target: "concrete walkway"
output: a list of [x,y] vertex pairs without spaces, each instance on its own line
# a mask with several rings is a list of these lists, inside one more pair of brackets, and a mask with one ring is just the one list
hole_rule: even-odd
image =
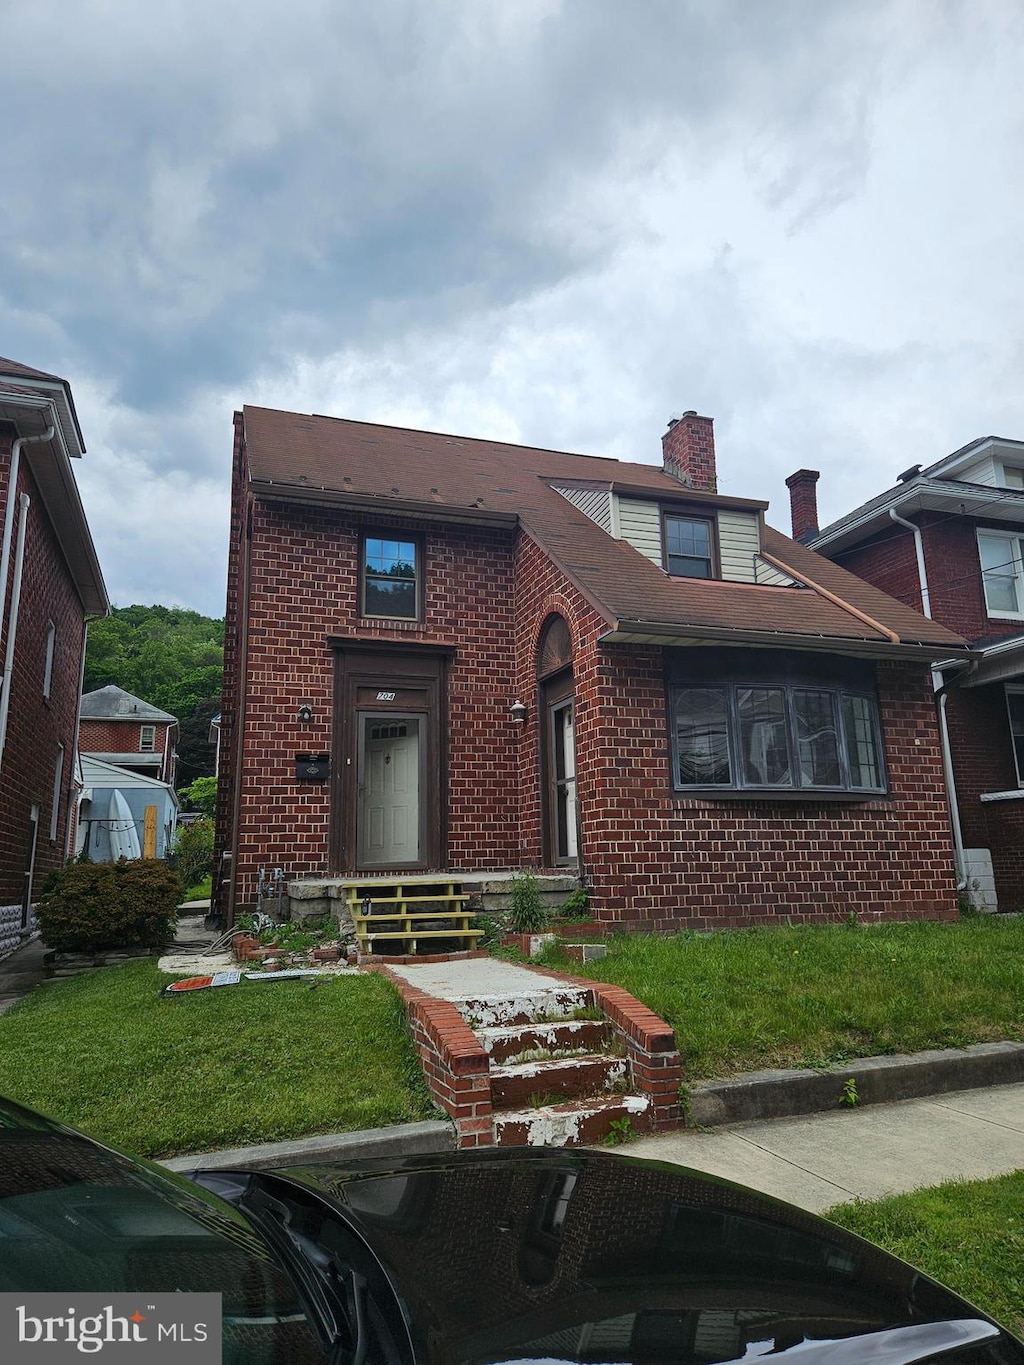
[[713,1132],[687,1131],[638,1139],[623,1149],[631,1155],[686,1165],[747,1185],[815,1212],[857,1197],[870,1200],[954,1179],[978,1180],[1024,1168],[1024,1083],[957,1092],[904,1102],[733,1125]]

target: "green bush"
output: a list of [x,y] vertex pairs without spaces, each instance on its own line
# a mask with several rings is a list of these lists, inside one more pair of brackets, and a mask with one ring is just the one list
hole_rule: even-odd
[[188,824],[178,825],[172,851],[171,864],[180,876],[182,887],[192,887],[212,874],[214,838],[214,826],[212,821],[204,819]]
[[162,861],[146,859],[113,863],[71,864],[49,877],[36,913],[44,942],[57,951],[86,952],[135,947],[162,948],[173,936],[180,885],[177,874]]
[[196,778],[189,786],[179,791],[179,797],[183,797],[193,809],[200,811],[206,817],[212,819],[216,812],[217,789],[218,783],[217,778],[212,776]]

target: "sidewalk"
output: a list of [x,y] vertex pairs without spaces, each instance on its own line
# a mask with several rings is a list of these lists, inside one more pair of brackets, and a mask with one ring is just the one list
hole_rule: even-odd
[[961,1091],[898,1103],[733,1125],[711,1133],[694,1130],[637,1139],[624,1149],[634,1156],[686,1165],[743,1184],[816,1212],[857,1197],[870,1200],[955,1179],[978,1180],[1024,1168],[1024,1083]]

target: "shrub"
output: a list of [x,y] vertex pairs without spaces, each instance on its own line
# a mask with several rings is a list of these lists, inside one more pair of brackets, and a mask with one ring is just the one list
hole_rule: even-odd
[[179,792],[194,810],[201,811],[204,816],[212,819],[216,811],[217,789],[217,777],[209,776],[195,779],[188,787]]
[[540,894],[536,877],[530,873],[524,873],[513,878],[511,884],[510,927],[514,933],[537,933],[547,925],[548,915],[540,900]]
[[204,819],[187,825],[179,825],[175,837],[171,859],[171,864],[180,876],[182,887],[190,887],[196,885],[212,874],[212,867],[214,840],[214,826],[212,821]]
[[116,863],[72,864],[50,875],[36,913],[45,944],[59,951],[86,952],[133,947],[161,948],[173,937],[176,907],[180,889],[178,877],[164,862],[156,860],[120,861]]

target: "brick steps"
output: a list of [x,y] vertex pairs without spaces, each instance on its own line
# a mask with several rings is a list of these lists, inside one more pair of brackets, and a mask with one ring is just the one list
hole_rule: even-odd
[[496,1111],[493,1116],[494,1144],[506,1146],[576,1146],[596,1143],[616,1132],[614,1125],[619,1124],[622,1137],[645,1129],[650,1101],[642,1094],[608,1097],[596,1097],[528,1109]]
[[363,959],[362,966],[390,977],[403,999],[413,1038],[433,1099],[455,1122],[459,1146],[514,1145],[572,1146],[610,1140],[623,1141],[638,1133],[679,1127],[681,1068],[673,1031],[667,1024],[620,987],[536,972],[536,987],[524,968],[510,995],[432,996],[380,961]]
[[521,1060],[526,1061],[539,1059],[531,1054],[546,1053],[571,1053],[580,1055],[601,1051],[609,1043],[611,1034],[610,1026],[606,1020],[567,1020],[558,1022],[477,1028],[476,1034],[494,1064],[502,1065]]
[[[577,1145],[601,1140],[614,1132],[617,1123],[624,1136],[646,1117],[647,1102],[643,1097],[627,1093],[632,1087],[630,1063],[617,1046],[609,1020],[573,1017],[579,1013],[595,1013],[593,991],[567,983],[564,989],[541,988],[523,996],[468,998],[453,1002],[487,1054],[491,1095],[493,1143],[503,1145]],[[571,1055],[551,1057],[552,1051]]]
[[626,1089],[629,1083],[625,1058],[608,1055],[585,1055],[575,1057],[491,1067],[492,1104],[496,1110],[543,1103],[545,1097],[558,1096],[557,1102]]

